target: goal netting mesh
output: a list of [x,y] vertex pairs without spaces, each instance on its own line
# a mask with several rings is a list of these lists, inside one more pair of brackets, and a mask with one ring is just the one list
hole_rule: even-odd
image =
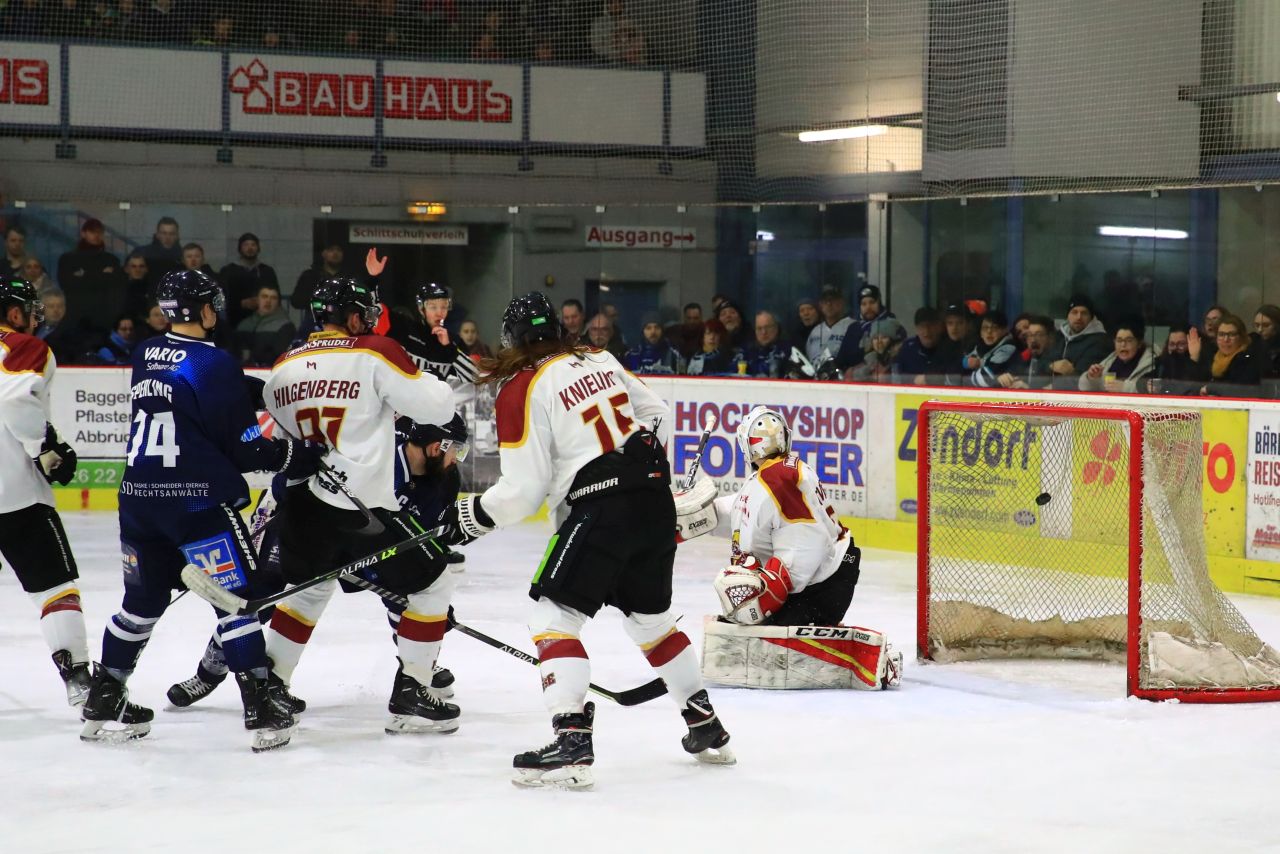
[[1209,576],[1203,530],[1201,428],[1199,413],[1183,411],[1092,409],[1050,405],[928,404],[922,412],[921,526],[919,655],[941,662],[998,657],[1103,659],[1127,663],[1130,693],[1153,698],[1265,697],[1280,685],[1280,655],[1259,638]]
[[[1274,180],[1274,175],[1230,158],[1280,146],[1279,82],[1280,5],[1270,0],[967,0],[547,0],[477,3],[454,0],[379,0],[238,2],[10,0],[0,4],[0,136],[61,138],[58,157],[91,156],[91,145],[74,155],[75,140],[136,140],[217,147],[219,162],[287,164],[254,148],[319,147],[364,151],[370,164],[426,175],[475,176],[450,202],[492,202],[481,176],[515,178],[511,202],[587,198],[602,203],[641,203],[654,196],[649,185],[688,187],[688,203],[819,201],[862,198],[871,193],[903,198],[1209,186]],[[316,178],[365,164],[336,158],[317,161]],[[834,132],[837,138],[801,141],[805,132]]]

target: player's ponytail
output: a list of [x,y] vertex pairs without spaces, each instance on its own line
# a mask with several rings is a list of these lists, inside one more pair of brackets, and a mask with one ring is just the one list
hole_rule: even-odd
[[482,359],[479,363],[480,378],[476,381],[478,385],[501,384],[525,368],[534,366],[547,359],[560,354],[571,353],[580,357],[587,353],[586,347],[566,339],[555,339],[538,341],[501,349],[494,356]]

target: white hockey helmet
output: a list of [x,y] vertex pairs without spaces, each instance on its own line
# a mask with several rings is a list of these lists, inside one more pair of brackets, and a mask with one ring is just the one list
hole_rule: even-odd
[[741,422],[736,432],[737,444],[744,457],[754,466],[771,457],[788,454],[791,447],[791,430],[780,413],[759,404],[749,412]]

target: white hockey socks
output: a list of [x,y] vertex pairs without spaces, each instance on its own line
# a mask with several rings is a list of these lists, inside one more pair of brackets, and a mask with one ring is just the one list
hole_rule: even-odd
[[329,581],[303,590],[281,602],[276,608],[271,620],[266,642],[266,653],[272,664],[272,670],[286,685],[291,682],[293,673],[319,619],[337,587],[337,581]]
[[41,610],[40,627],[51,653],[67,649],[73,663],[89,663],[86,628],[81,607],[79,591],[74,582],[67,582],[53,588],[29,594],[35,603]]
[[657,674],[667,684],[669,695],[681,710],[685,708],[687,699],[702,689],[703,685],[697,656],[687,636],[676,628],[674,616],[668,611],[661,614],[647,614],[633,613],[628,616],[624,624],[628,634],[639,647]]
[[539,599],[535,605],[529,628],[538,652],[544,704],[552,715],[580,713],[584,711],[585,698],[590,680],[590,664],[586,651],[579,638],[587,616],[576,610],[563,606],[546,599]]
[[431,685],[434,665],[440,651],[447,624],[447,612],[457,578],[455,573],[445,571],[426,590],[407,596],[409,605],[400,615],[397,627],[397,646],[404,673],[426,686]]

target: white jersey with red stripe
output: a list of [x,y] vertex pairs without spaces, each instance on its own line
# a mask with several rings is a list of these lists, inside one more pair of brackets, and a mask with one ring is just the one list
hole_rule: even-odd
[[622,447],[626,439],[642,427],[650,428],[660,419],[659,437],[665,446],[671,417],[666,403],[606,352],[559,353],[515,374],[500,388],[495,405],[501,469],[500,479],[481,496],[481,507],[500,526],[510,525],[534,514],[545,499],[557,525],[565,513],[564,498],[581,468],[604,454]]
[[32,458],[38,455],[45,436],[48,413],[48,386],[54,375],[56,362],[47,344],[42,340],[0,324],[0,513],[12,512],[38,503],[54,506],[52,490]]
[[[311,334],[306,343],[283,354],[274,366],[263,391],[270,416],[292,436],[323,442],[331,449],[325,460],[350,490],[368,506],[394,510],[399,507],[394,490],[395,443],[394,420],[397,413],[424,424],[446,424],[454,415],[453,392],[445,382],[415,366],[399,343],[379,335],[350,336],[336,331]],[[318,498],[338,508],[353,509],[351,501],[322,477],[312,477],[309,487]]]
[[738,493],[716,499],[716,510],[721,519],[728,518],[731,541],[731,564],[741,565],[748,556],[754,556],[762,566],[775,556],[789,569],[795,593],[827,579],[838,570],[849,544],[848,531],[839,521],[814,470],[795,454],[768,459],[748,478]]

